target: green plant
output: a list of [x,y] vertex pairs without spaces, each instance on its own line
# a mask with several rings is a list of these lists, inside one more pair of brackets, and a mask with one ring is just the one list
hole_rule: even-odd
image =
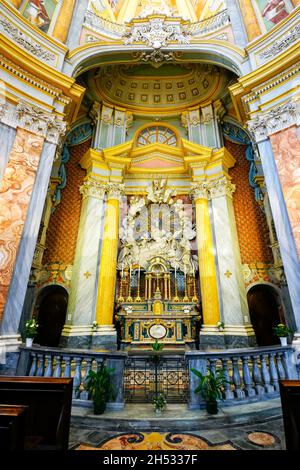
[[90,370],[87,379],[86,384],[86,388],[94,402],[94,414],[102,414],[105,410],[107,401],[114,398],[114,388],[111,382],[111,375],[114,370],[107,367],[102,363],[100,367],[97,371]]
[[229,382],[226,379],[223,369],[219,369],[214,372],[210,370],[207,371],[206,375],[204,375],[199,371],[195,369],[190,369],[200,380],[199,385],[196,387],[195,392],[201,394],[206,401],[207,411],[211,414],[216,414],[218,411],[217,400],[222,400],[222,393],[224,389],[224,385]]
[[292,330],[291,330],[285,325],[281,323],[274,327],[273,328],[274,334],[278,337],[287,337],[289,333],[292,333]]
[[225,327],[225,326],[224,322],[219,321],[216,326],[217,327],[219,331],[224,331]]
[[158,394],[153,397],[153,401],[154,407],[156,411],[160,411],[160,412],[164,410],[167,404],[165,396],[161,393]]
[[25,325],[25,333],[27,338],[35,338],[37,335],[39,326],[35,319],[34,318],[32,319],[27,321]]
[[156,338],[153,344],[152,343],[152,348],[153,350],[158,352],[163,350],[164,345],[162,343],[158,343],[158,341]]

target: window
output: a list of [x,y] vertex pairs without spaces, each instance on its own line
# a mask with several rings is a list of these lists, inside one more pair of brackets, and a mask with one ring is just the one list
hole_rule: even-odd
[[175,147],[177,146],[177,139],[176,135],[173,130],[169,128],[164,126],[159,125],[155,126],[148,127],[142,130],[138,136],[137,141],[137,146],[139,147],[152,144],[157,143],[163,144]]

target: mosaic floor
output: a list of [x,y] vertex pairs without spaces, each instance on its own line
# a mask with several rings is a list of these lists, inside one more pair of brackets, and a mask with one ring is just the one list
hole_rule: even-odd
[[119,433],[106,431],[102,432],[96,429],[87,428],[71,427],[70,438],[70,449],[75,450],[234,450],[280,450],[285,448],[283,424],[281,419],[275,419],[260,424],[241,426],[237,426],[215,430],[208,430],[200,432],[168,433],[148,432],[140,433]]

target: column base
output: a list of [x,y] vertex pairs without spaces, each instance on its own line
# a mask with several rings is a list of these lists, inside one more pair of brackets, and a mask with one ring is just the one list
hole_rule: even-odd
[[102,349],[106,350],[113,351],[117,350],[117,335],[114,325],[99,325],[96,331],[93,332],[92,336],[91,349]]
[[86,349],[90,349],[91,345],[92,333],[92,325],[65,325],[62,331],[59,346],[62,348]]
[[19,347],[22,343],[21,337],[18,333],[17,335],[0,335],[0,375],[15,375],[16,373],[18,363],[19,359]]
[[200,333],[199,342],[199,350],[220,349],[230,349],[254,347],[258,345],[257,344],[255,334],[253,329],[251,325],[226,325],[224,330],[221,333],[216,326],[206,325],[202,328]]

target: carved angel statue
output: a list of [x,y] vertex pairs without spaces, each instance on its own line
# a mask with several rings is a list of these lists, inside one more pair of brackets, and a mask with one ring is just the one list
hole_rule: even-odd
[[173,202],[172,197],[176,195],[176,191],[173,190],[169,188],[167,188],[167,181],[166,179],[163,179],[159,180],[154,180],[150,186],[149,184],[148,191],[148,200],[154,203],[159,203],[173,204]]

